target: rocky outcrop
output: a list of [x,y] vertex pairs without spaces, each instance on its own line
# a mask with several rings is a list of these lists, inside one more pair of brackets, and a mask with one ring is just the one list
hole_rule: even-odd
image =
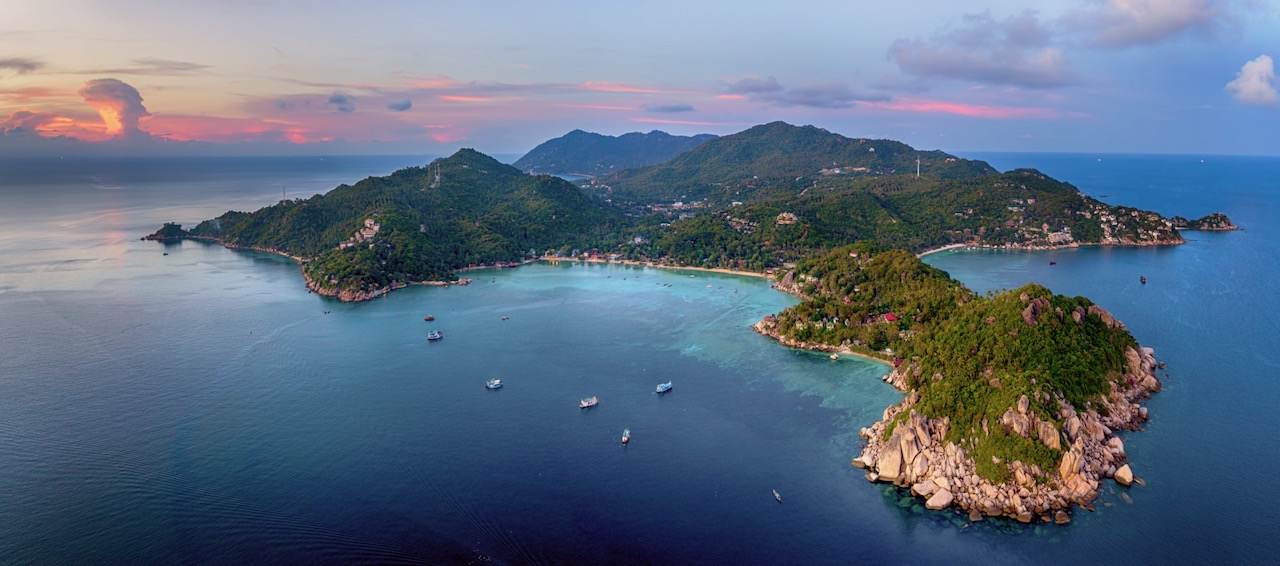
[[1179,216],[1175,216],[1169,220],[1175,228],[1185,230],[1220,231],[1229,231],[1238,229],[1224,213],[1213,213],[1196,220],[1188,220],[1187,218]]
[[[852,464],[864,470],[868,481],[893,483],[926,500],[926,507],[937,510],[956,505],[974,518],[1004,516],[1024,523],[1039,520],[1067,523],[1075,506],[1091,510],[1102,479],[1113,478],[1124,486],[1135,482],[1129,467],[1123,441],[1114,431],[1136,429],[1147,419],[1147,412],[1139,403],[1161,388],[1154,371],[1157,365],[1151,348],[1126,350],[1126,373],[1113,383],[1110,393],[1098,401],[1094,408],[1081,411],[1059,398],[1055,415],[1041,415],[1031,408],[1030,399],[1024,394],[994,423],[984,423],[984,428],[1003,426],[1007,432],[1035,440],[1063,454],[1055,468],[1047,470],[1018,461],[1002,462],[1010,472],[1008,481],[997,484],[978,475],[976,464],[965,447],[947,440],[950,418],[929,418],[914,409],[920,396],[906,387],[917,378],[920,370],[907,363],[893,370],[884,380],[907,392],[903,402],[886,408],[881,420],[859,432],[866,445]],[[1121,326],[1107,311],[1091,306],[1086,315],[1099,317],[1111,327]],[[1038,313],[1053,312],[1041,306]],[[1082,315],[1078,309],[1072,318]]]

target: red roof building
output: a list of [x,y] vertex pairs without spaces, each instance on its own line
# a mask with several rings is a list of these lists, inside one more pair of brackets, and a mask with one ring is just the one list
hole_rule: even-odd
[[885,314],[885,320],[889,322],[894,322],[898,320],[898,316],[897,318],[892,312]]

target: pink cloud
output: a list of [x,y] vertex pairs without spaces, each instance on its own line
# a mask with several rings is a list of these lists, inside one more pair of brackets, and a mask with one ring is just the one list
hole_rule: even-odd
[[952,114],[964,116],[997,119],[1050,119],[1062,117],[1057,110],[1039,108],[979,105],[936,100],[901,98],[896,98],[889,101],[858,102],[860,106],[907,112]]
[[695,121],[650,118],[632,118],[631,122],[660,124],[681,125],[688,125],[714,127],[722,127],[735,126],[752,125],[743,123],[717,122]]
[[581,88],[588,91],[641,94],[660,94],[665,91],[656,90],[651,88],[627,85],[618,83],[606,82],[588,81],[581,84]]

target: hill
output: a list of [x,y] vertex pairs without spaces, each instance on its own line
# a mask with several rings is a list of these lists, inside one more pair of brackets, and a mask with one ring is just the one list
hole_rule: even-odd
[[788,345],[833,352],[857,353],[892,361],[895,369],[885,379],[907,394],[902,402],[886,409],[882,420],[859,432],[867,443],[853,465],[867,469],[867,479],[897,483],[928,499],[930,509],[956,505],[977,515],[1008,516],[1027,523],[1037,516],[1065,522],[1072,506],[1088,507],[1098,491],[1100,478],[1113,478],[1122,483],[1133,481],[1120,438],[1111,431],[1138,428],[1148,417],[1139,402],[1161,387],[1154,373],[1156,364],[1150,350],[1142,349],[1114,317],[1085,298],[1056,295],[1037,284],[980,297],[908,253],[865,245],[838,248],[800,263],[781,279],[778,287],[804,298],[803,302],[757,324],[755,329]]
[[600,180],[601,187],[612,199],[645,203],[700,200],[706,198],[741,201],[764,188],[782,182],[829,177],[858,178],[915,173],[918,158],[921,170],[933,178],[950,179],[996,173],[995,169],[984,162],[958,158],[940,151],[919,151],[897,141],[848,138],[813,126],[798,127],[782,122],[773,122],[709,141],[664,163],[616,173]]
[[646,133],[634,132],[615,137],[578,130],[573,130],[565,135],[542,143],[514,163],[514,167],[530,173],[567,174],[595,177],[627,169],[661,163],[717,137],[710,134],[701,134],[693,136],[675,136],[657,130]]
[[230,247],[270,251],[307,259],[303,268],[309,287],[321,293],[355,301],[413,282],[451,280],[455,271],[469,266],[522,261],[552,247],[600,242],[615,230],[622,217],[610,207],[594,201],[565,180],[545,175],[531,176],[473,150],[465,149],[423,167],[409,167],[384,177],[371,177],[353,185],[342,185],[325,194],[306,199],[285,200],[251,213],[231,211],[186,231],[169,224],[156,234],[158,239],[184,237],[214,240]]

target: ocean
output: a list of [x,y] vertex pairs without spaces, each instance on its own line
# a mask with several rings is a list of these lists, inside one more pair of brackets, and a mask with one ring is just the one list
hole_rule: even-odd
[[[1035,167],[1105,201],[1191,217],[1222,210],[1245,230],[1227,233],[1186,233],[1188,245],[1154,249],[1085,248],[1050,252],[954,251],[926,257],[977,291],[1012,288],[1033,280],[1063,294],[1087,296],[1111,311],[1166,364],[1165,389],[1151,400],[1148,429],[1123,435],[1134,469],[1147,486],[1104,491],[1095,512],[1078,511],[1068,526],[969,521],[952,511],[932,512],[893,488],[870,484],[848,462],[861,445],[857,434],[901,395],[880,381],[884,365],[786,349],[750,331],[748,325],[795,302],[760,278],[632,267],[564,263],[476,273],[469,287],[411,287],[370,302],[348,305],[307,293],[296,264],[284,258],[190,241],[165,244],[138,240],[167,220],[190,225],[230,209],[249,210],[430,161],[422,156],[0,161],[0,563],[620,563],[810,564],[885,561],[911,563],[1266,562],[1277,534],[1265,479],[1278,459],[1277,304],[1268,284],[1280,274],[1269,235],[1280,203],[1280,158],[1026,154],[968,154],[1002,168]],[[600,405],[583,411],[577,401],[593,394]],[[439,343],[424,340],[433,328],[447,334]],[[653,387],[667,380],[674,390],[659,397]],[[503,389],[485,390],[489,378],[502,378]]]

